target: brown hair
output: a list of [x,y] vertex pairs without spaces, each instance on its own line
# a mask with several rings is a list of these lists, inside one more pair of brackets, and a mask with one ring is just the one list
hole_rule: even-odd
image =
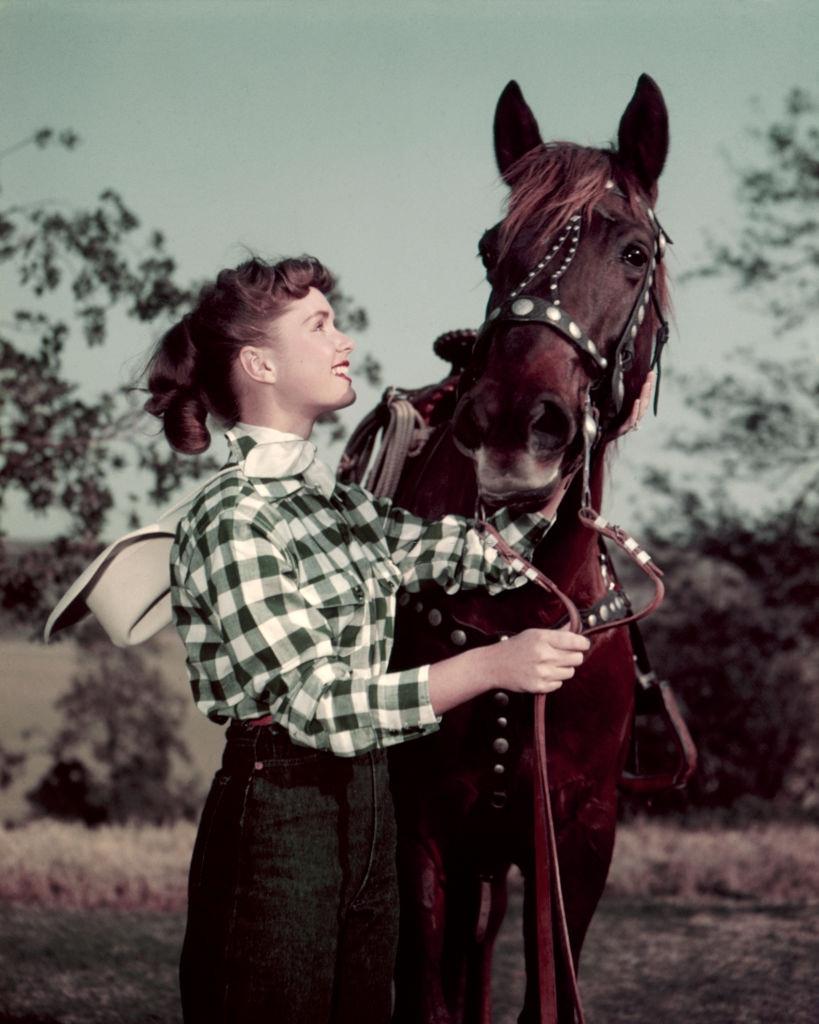
[[151,395],[143,407],[162,420],[164,433],[170,445],[181,453],[196,454],[205,451],[211,442],[206,422],[209,414],[225,426],[231,426],[240,416],[233,378],[233,366],[241,347],[269,341],[269,326],[293,301],[305,297],[311,286],[328,295],[336,285],[333,276],[315,257],[303,256],[270,263],[255,257],[237,267],[220,272],[215,282],[204,286],[193,310],[163,336],[153,353],[147,367],[148,389]]

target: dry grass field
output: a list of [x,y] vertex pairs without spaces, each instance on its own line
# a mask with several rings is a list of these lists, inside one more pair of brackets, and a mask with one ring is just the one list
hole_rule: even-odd
[[[638,822],[621,827],[609,888],[593,924],[584,953],[582,983],[589,1024],[645,1024],[659,1020],[689,1024],[813,1024],[818,995],[814,973],[819,951],[819,828],[773,825],[743,830],[683,830],[670,824]],[[0,1024],[178,1024],[175,966],[182,933],[186,865],[193,839],[193,827],[87,829],[47,821],[0,832]],[[524,980],[520,939],[521,881],[514,873],[510,877],[510,909],[495,952],[495,1024],[515,1024]]]
[[[669,823],[636,821],[620,828],[607,893],[594,920],[584,952],[581,979],[589,1024],[812,1024],[819,999],[815,977],[819,951],[816,916],[819,905],[819,828],[773,823],[741,829],[699,827],[684,829]],[[183,928],[186,868],[194,836],[194,826],[86,828],[47,821],[0,829],[0,1024],[180,1024],[176,990],[176,964]],[[0,743],[29,751],[27,774],[0,796],[0,820],[21,823],[27,812],[24,795],[46,767],[45,747],[57,721],[52,705],[79,667],[76,648],[70,642],[46,647],[7,637],[0,639],[0,696],[4,707]],[[510,908],[496,949],[494,978],[495,1024],[514,1024],[520,1006],[523,978],[520,927],[522,885],[515,873],[510,878]],[[218,761],[222,735],[190,706],[184,734],[204,785]],[[187,693],[181,648],[172,633],[164,634],[154,650],[168,679]]]
[[[0,901],[74,910],[138,910],[179,911],[184,907],[187,865],[194,838],[194,826],[183,822],[170,827],[123,826],[92,829],[43,819],[25,826],[0,830]],[[674,824],[655,821],[639,821],[619,827],[614,860],[609,878],[608,893],[619,898],[671,898],[680,900],[725,899],[741,906],[745,901],[781,905],[819,903],[819,828],[808,825],[769,824],[743,829],[682,828]]]

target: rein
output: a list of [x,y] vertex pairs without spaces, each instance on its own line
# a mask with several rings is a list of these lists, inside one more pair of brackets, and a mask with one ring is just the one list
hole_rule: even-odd
[[[500,304],[493,307],[478,331],[469,364],[462,377],[460,393],[465,394],[476,382],[495,327],[499,325],[537,323],[552,330],[579,352],[590,369],[592,381],[586,393],[583,421],[582,502],[578,515],[583,526],[614,542],[654,583],[654,596],[645,608],[615,622],[583,625],[577,607],[542,572],[508,546],[488,523],[480,523],[503,557],[531,581],[559,599],[568,613],[570,629],[587,635],[638,621],[656,608],[665,596],[661,571],[631,536],[591,508],[590,478],[592,455],[606,427],[620,415],[625,397],[625,373],[634,363],[636,339],[651,302],[660,321],[655,338],[651,364],[659,377],[661,356],[669,334],[654,288],[656,269],[665,251],[666,237],[651,207],[644,204],[654,237],[654,245],[639,292],[613,351],[612,366],[580,323],[560,305],[559,282],[573,261],[580,243],[581,213],[574,212],[556,239],[549,242],[544,255]],[[585,1022],[571,948],[561,884],[547,769],[546,694],[535,696],[535,746],[538,780],[535,796],[535,846],[536,928],[538,944],[538,981],[541,1024],[558,1024],[557,988],[553,934],[554,917],[567,974],[574,1019],[579,1024]],[[563,252],[562,260],[549,276],[549,299],[526,291]],[[608,385],[600,413],[590,394],[606,380]],[[625,200],[626,196],[610,180],[605,187]],[[567,473],[573,476],[580,467],[576,464]],[[655,391],[655,414],[658,396]]]
[[[560,878],[557,846],[549,785],[546,728],[546,694],[536,694],[534,704],[535,749],[538,781],[535,790],[535,847],[536,929],[538,944],[538,980],[541,1024],[558,1024],[553,929],[555,920],[569,984],[574,1016],[577,1024],[586,1024],[570,943],[567,919]],[[584,625],[575,603],[545,574],[511,547],[491,525],[482,520],[479,525],[512,568],[559,600],[567,611],[569,627],[572,631],[587,636],[603,630],[633,623],[648,615],[658,607],[664,596],[662,572],[634,538],[619,526],[612,524],[586,503],[577,513],[582,525],[611,540],[650,578],[654,586],[654,595],[643,609],[615,622]]]

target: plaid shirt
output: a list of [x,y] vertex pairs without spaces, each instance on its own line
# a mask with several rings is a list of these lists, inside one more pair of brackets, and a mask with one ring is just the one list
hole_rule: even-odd
[[[272,715],[295,742],[349,757],[435,730],[439,722],[429,702],[427,666],[391,673],[386,670],[393,642],[396,591],[402,586],[413,592],[434,581],[451,594],[460,588],[486,586],[491,594],[526,583],[466,519],[454,516],[427,522],[354,485],[337,484],[330,499],[300,476],[265,479],[245,475],[244,460],[257,442],[237,427],[227,435],[236,470],[208,483],[178,526],[170,561],[174,620],[186,646],[189,675],[197,707],[216,722]],[[537,513],[512,518],[503,510],[491,520],[509,543],[528,555],[551,523]]]

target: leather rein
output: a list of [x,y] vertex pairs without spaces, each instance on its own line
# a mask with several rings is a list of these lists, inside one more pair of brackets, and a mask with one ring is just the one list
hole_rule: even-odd
[[[538,945],[538,981],[541,1024],[557,1024],[558,1020],[553,928],[556,922],[576,1023],[585,1024],[585,1020],[570,942],[567,919],[560,878],[557,845],[549,786],[546,729],[546,694],[536,694],[534,702],[534,734],[537,771],[535,790],[535,857],[536,929]],[[612,541],[647,575],[654,585],[654,595],[640,611],[612,622],[585,626],[575,604],[550,578],[506,543],[494,527],[483,521],[481,526],[499,552],[515,570],[560,601],[567,612],[569,628],[574,632],[588,636],[603,630],[633,623],[647,616],[658,607],[665,594],[661,571],[633,537],[586,506],[578,514],[584,525]]]

